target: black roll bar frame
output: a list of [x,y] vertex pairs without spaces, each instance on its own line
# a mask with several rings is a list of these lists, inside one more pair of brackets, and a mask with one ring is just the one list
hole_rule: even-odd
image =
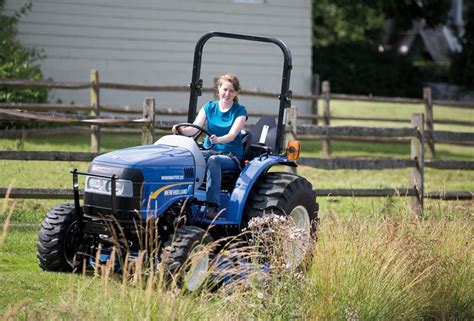
[[196,44],[195,48],[193,65],[192,78],[190,85],[190,93],[188,117],[188,122],[192,123],[196,117],[198,97],[202,95],[202,88],[203,82],[200,78],[202,58],[203,49],[206,42],[210,39],[216,37],[227,38],[267,43],[272,43],[276,45],[282,50],[284,58],[283,67],[281,87],[279,98],[280,102],[278,115],[276,141],[275,145],[277,150],[275,152],[281,154],[282,145],[284,140],[285,126],[285,109],[291,106],[292,91],[289,88],[292,65],[292,57],[289,49],[284,42],[276,38],[271,38],[251,35],[227,33],[223,32],[212,32],[205,33]]

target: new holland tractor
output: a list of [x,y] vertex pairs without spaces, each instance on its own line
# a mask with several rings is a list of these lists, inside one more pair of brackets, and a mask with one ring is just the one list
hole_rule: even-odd
[[[205,200],[205,183],[206,163],[202,153],[204,146],[198,140],[198,136],[166,135],[151,145],[133,147],[115,151],[98,156],[91,163],[87,172],[72,171],[74,196],[74,203],[58,205],[50,210],[42,223],[37,244],[37,255],[40,267],[47,271],[76,271],[85,262],[93,265],[107,260],[113,246],[127,250],[132,257],[145,247],[150,221],[154,222],[158,247],[156,259],[172,275],[180,270],[189,255],[204,243],[239,234],[248,224],[251,219],[273,213],[289,216],[299,229],[304,230],[303,245],[310,244],[317,215],[318,207],[311,183],[304,178],[291,173],[268,171],[276,165],[294,166],[299,153],[299,142],[293,142],[283,148],[286,110],[290,106],[291,94],[289,88],[292,65],[291,52],[280,39],[209,31],[198,40],[195,48],[189,104],[188,122],[177,125],[178,129],[182,126],[193,126],[199,129],[199,133],[212,134],[205,129],[192,124],[196,115],[197,99],[201,95],[203,82],[200,78],[201,61],[204,44],[211,38],[218,37],[274,44],[281,49],[284,57],[278,117],[264,116],[248,130],[242,131],[245,158],[241,170],[224,171],[222,175],[221,206],[222,210],[217,218],[208,218]],[[201,269],[207,269],[210,264],[209,260],[215,253],[204,256],[199,265]],[[84,184],[84,198],[81,206],[79,186],[79,175]],[[197,288],[203,282],[202,278],[190,282],[190,290]],[[296,265],[304,258],[305,250],[296,254]]]

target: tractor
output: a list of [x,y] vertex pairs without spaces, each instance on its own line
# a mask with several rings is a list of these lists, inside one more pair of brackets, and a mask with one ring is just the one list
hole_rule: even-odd
[[[219,32],[208,32],[200,38],[195,47],[188,115],[188,121],[175,126],[197,126],[191,123],[195,119],[198,98],[202,93],[203,82],[200,76],[202,54],[205,43],[213,37],[217,37],[275,44],[282,50],[284,60],[277,120],[272,116],[264,116],[248,129],[244,129],[241,134],[244,145],[244,159],[241,170],[223,171],[220,197],[222,209],[217,218],[208,218],[205,200],[205,183],[206,162],[202,154],[204,147],[198,138],[201,134],[212,135],[204,128],[197,127],[199,133],[191,137],[180,135],[165,135],[153,144],[122,149],[97,156],[92,162],[86,172],[72,171],[74,203],[57,205],[48,212],[38,233],[37,252],[40,267],[47,271],[78,271],[82,263],[97,264],[107,260],[113,247],[126,249],[131,258],[148,245],[144,241],[150,233],[149,225],[152,221],[158,242],[155,260],[172,275],[178,273],[190,255],[207,243],[231,236],[239,235],[252,219],[274,213],[290,217],[296,226],[305,232],[302,242],[309,244],[314,236],[318,207],[311,183],[303,177],[287,172],[269,171],[272,167],[280,165],[295,167],[299,152],[299,142],[293,140],[283,149],[286,110],[290,105],[292,93],[289,88],[292,65],[291,52],[280,39]],[[201,269],[208,269],[215,253],[204,256],[198,264]],[[201,276],[187,283],[188,290],[197,289],[204,281]],[[296,264],[300,264],[306,252],[296,253]],[[79,175],[84,185],[82,206],[79,185]]]

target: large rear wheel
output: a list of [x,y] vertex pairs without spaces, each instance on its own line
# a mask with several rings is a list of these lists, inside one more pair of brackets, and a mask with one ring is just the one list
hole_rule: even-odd
[[316,237],[318,204],[316,202],[316,197],[311,184],[305,178],[292,174],[284,172],[270,172],[261,176],[250,192],[246,205],[246,210],[244,216],[244,225],[248,225],[249,221],[254,218],[267,216],[273,214],[286,216],[298,231],[300,235],[295,238],[289,237],[284,241],[283,248],[285,258],[287,262],[293,266],[300,266],[307,255],[310,255],[311,246]]

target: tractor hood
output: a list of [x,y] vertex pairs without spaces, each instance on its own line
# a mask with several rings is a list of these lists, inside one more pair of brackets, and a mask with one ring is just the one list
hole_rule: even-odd
[[130,167],[137,168],[153,166],[167,166],[171,165],[194,166],[194,159],[189,151],[182,148],[163,145],[148,145],[144,146],[138,146],[115,151],[98,156],[94,159],[94,163],[99,163],[122,167]]
[[114,174],[123,179],[131,179],[129,174],[125,175],[125,171],[129,173],[133,172],[133,178],[139,171],[145,182],[155,182],[163,180],[165,176],[167,181],[172,177],[186,177],[190,176],[194,177],[195,185],[195,191],[201,186],[205,175],[206,163],[202,154],[193,139],[187,137],[174,135],[168,135],[161,138],[153,145],[138,146],[115,151],[98,156],[94,160],[89,168],[90,173],[109,175]]

